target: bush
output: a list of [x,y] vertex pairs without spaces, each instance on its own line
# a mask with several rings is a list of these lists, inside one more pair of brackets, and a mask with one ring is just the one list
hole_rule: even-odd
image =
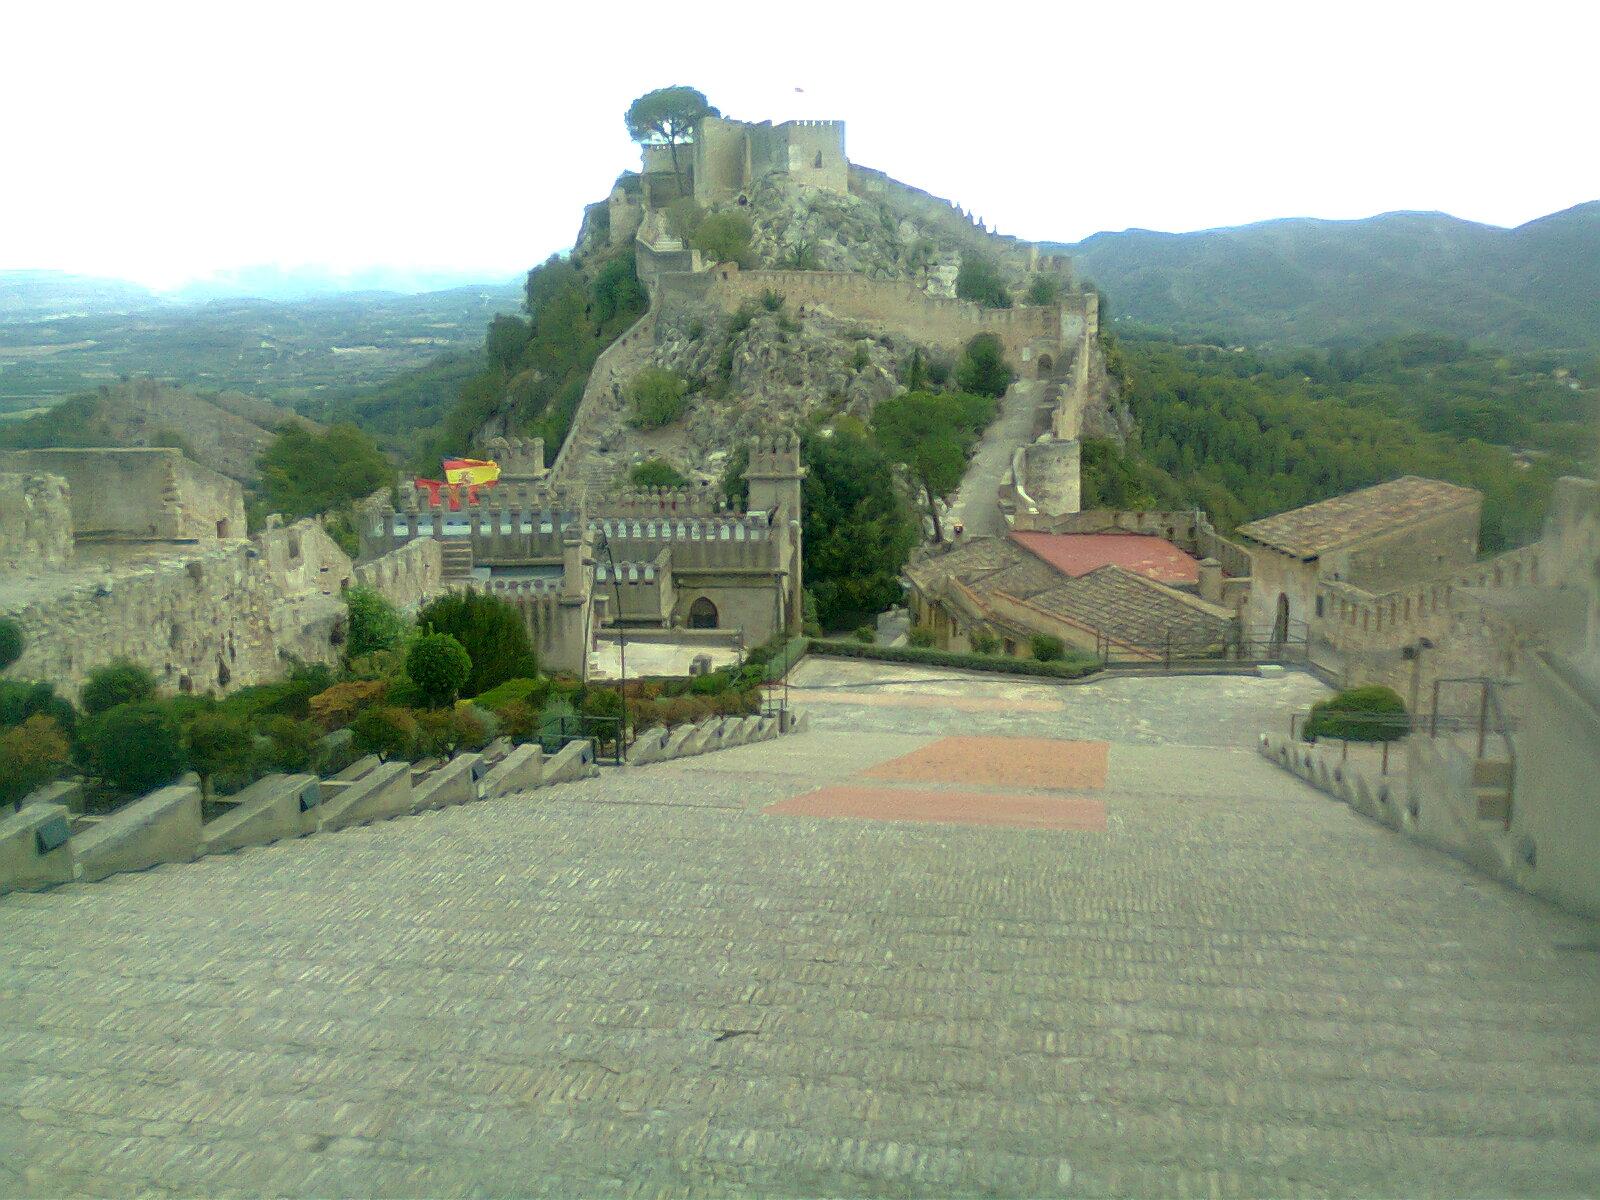
[[241,770],[248,766],[254,750],[253,736],[249,727],[240,719],[223,712],[212,711],[199,714],[190,723],[185,735],[185,744],[189,765],[200,776],[203,796],[209,796],[212,777]]
[[657,458],[653,458],[640,463],[633,467],[629,477],[631,485],[637,487],[680,488],[689,486],[691,481],[667,461]]
[[710,214],[701,222],[692,239],[692,245],[714,262],[732,262],[744,266],[748,264],[753,227],[748,217],[736,212]]
[[116,705],[89,718],[78,729],[78,748],[90,773],[118,791],[139,794],[170,784],[186,769],[186,759],[179,726],[168,705],[146,701]]
[[999,648],[999,640],[996,635],[985,630],[976,630],[971,634],[969,640],[974,653],[986,655],[993,655]]
[[332,731],[349,725],[361,711],[382,701],[389,690],[389,684],[383,680],[350,680],[333,686],[311,698],[308,703],[308,715],[325,731]]
[[281,715],[302,719],[308,715],[310,699],[334,685],[334,675],[330,668],[321,664],[295,666],[285,679],[241,689],[217,702],[219,708],[253,723],[271,716]]
[[321,730],[315,723],[286,716],[274,716],[267,721],[265,732],[270,744],[263,753],[264,762],[271,770],[290,773],[308,772],[314,768],[318,760]]
[[628,382],[626,395],[632,410],[630,420],[637,428],[650,429],[666,426],[679,419],[688,409],[687,382],[674,371],[652,367],[641,370]]
[[512,605],[496,596],[471,591],[447,594],[420,611],[418,626],[428,632],[450,634],[464,647],[472,663],[471,672],[463,689],[464,694],[478,696],[511,679],[535,677],[538,673],[537,661],[522,614]]
[[69,743],[65,731],[53,717],[44,713],[36,713],[0,733],[0,804],[17,804],[30,793],[62,774],[69,762]]
[[13,619],[0,619],[0,671],[5,669],[20,659],[24,646],[24,640],[21,628]]
[[1055,276],[1047,274],[1037,274],[1031,279],[1027,292],[1027,300],[1030,305],[1043,306],[1058,303],[1061,293],[1060,280]]
[[413,752],[419,737],[418,723],[414,715],[406,709],[388,706],[380,706],[364,710],[351,725],[354,747],[360,755],[373,754],[384,760],[408,758]]
[[52,685],[42,682],[8,681],[0,680],[0,728],[8,728],[20,725],[35,715],[49,715],[69,736],[76,725],[77,714],[68,701],[57,696]]
[[770,288],[764,290],[760,298],[761,305],[768,312],[776,312],[782,309],[785,303],[785,296]]
[[983,333],[975,336],[968,343],[956,367],[957,386],[962,392],[995,397],[1002,396],[1015,377],[1015,373],[1005,359],[1003,344],[995,334]]
[[854,633],[854,636],[857,641],[865,644],[872,644],[876,642],[876,631],[872,626],[864,625],[857,628]]
[[1031,636],[1030,643],[1033,658],[1040,662],[1052,662],[1059,661],[1065,656],[1065,644],[1061,638],[1051,635],[1041,633]]
[[907,664],[937,666],[1052,678],[1073,679],[1097,672],[1101,668],[1098,660],[1075,655],[1058,662],[1040,662],[1036,660],[903,647],[865,646],[855,642],[812,639],[808,646],[808,653],[831,657],[859,658]]
[[445,633],[429,633],[413,642],[406,656],[407,677],[418,687],[425,702],[434,707],[453,703],[472,674],[472,661],[467,651],[457,639]]
[[986,257],[973,253],[963,253],[956,280],[956,292],[958,297],[976,302],[987,307],[1002,308],[1011,308],[1011,300],[1003,277],[994,263]]
[[345,595],[349,626],[346,653],[347,657],[353,659],[379,651],[392,649],[400,642],[405,630],[405,623],[395,606],[374,589],[363,586],[349,588]]
[[935,634],[931,627],[919,624],[911,627],[908,631],[907,638],[908,645],[915,648],[931,648],[935,642]]
[[547,678],[520,678],[509,680],[476,697],[474,703],[497,713],[513,703],[524,703],[536,709],[542,705],[552,688],[552,681]]
[[1369,685],[1346,690],[1313,705],[1303,729],[1303,737],[1308,741],[1320,738],[1366,742],[1381,742],[1404,738],[1410,732],[1404,703],[1397,693],[1382,685]]
[[418,733],[417,748],[421,753],[448,758],[458,753],[482,748],[490,739],[488,725],[467,706],[457,706],[452,708],[429,711],[417,715]]
[[512,741],[520,743],[530,741],[537,737],[540,727],[541,715],[538,709],[524,701],[512,700],[493,710],[500,720],[500,733]]
[[80,693],[80,707],[90,716],[105,712],[119,705],[144,703],[153,699],[156,693],[156,683],[152,674],[146,669],[126,660],[118,660],[92,672]]

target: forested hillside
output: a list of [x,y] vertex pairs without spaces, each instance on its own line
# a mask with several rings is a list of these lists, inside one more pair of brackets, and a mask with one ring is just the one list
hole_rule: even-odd
[[1201,506],[1223,528],[1411,472],[1476,487],[1486,495],[1482,540],[1486,551],[1521,544],[1537,536],[1552,482],[1560,474],[1590,469],[1598,379],[1538,370],[1536,363],[1468,352],[1460,343],[1417,337],[1382,343],[1357,351],[1264,355],[1211,344],[1185,344],[1149,337],[1125,337],[1110,342],[1108,360],[1137,428],[1124,449],[1109,441],[1086,441],[1083,458],[1084,506],[1135,507]]
[[1114,314],[1184,336],[1211,334],[1272,348],[1368,341],[1423,331],[1516,349],[1600,348],[1600,206],[1600,200],[1547,216],[1511,230],[1465,221],[1440,213],[1390,213],[1359,221],[1289,219],[1177,235],[1138,229],[1095,235],[1078,244],[1053,247],[1074,256],[1082,275],[1092,278],[1112,297]]

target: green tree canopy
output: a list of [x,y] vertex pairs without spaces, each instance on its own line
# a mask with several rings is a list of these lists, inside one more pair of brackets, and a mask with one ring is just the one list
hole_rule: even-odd
[[347,657],[354,659],[378,651],[393,649],[405,633],[405,621],[393,604],[373,588],[359,585],[349,589],[344,595],[349,625],[346,647]]
[[36,713],[17,725],[0,730],[0,805],[20,803],[29,793],[60,775],[69,764],[69,744],[63,728],[49,715]]
[[326,513],[393,484],[394,470],[371,437],[351,423],[338,423],[319,433],[298,425],[286,425],[260,458],[262,496],[269,510],[291,519]]
[[380,706],[363,710],[351,725],[353,746],[361,754],[373,754],[386,761],[405,758],[411,754],[418,740],[420,730],[415,715],[403,708]]
[[472,674],[473,662],[460,641],[448,634],[435,632],[424,635],[413,642],[406,655],[406,673],[428,703],[435,708],[453,703]]
[[625,123],[631,138],[641,144],[666,144],[669,148],[675,174],[682,178],[678,155],[678,145],[692,141],[696,125],[703,117],[720,115],[719,110],[709,104],[705,95],[696,89],[681,84],[650,91],[634,100],[625,114]]
[[24,638],[20,625],[15,621],[8,618],[0,618],[0,672],[14,663],[21,657],[24,646]]
[[963,252],[956,280],[957,296],[992,308],[1010,308],[1012,302],[1004,279],[994,262],[980,253]]
[[630,421],[637,427],[647,429],[663,427],[679,419],[688,409],[688,389],[686,381],[675,372],[664,368],[648,367],[638,372],[627,384],[626,394],[632,410]]
[[116,705],[84,721],[78,729],[78,747],[90,772],[118,791],[139,794],[170,784],[185,770],[186,759],[179,726],[169,706],[155,701]]
[[956,373],[957,385],[964,392],[987,396],[1000,397],[1015,379],[1015,373],[1005,358],[1003,345],[998,337],[991,333],[982,333],[973,337],[968,343],[957,365]]
[[733,262],[746,267],[749,263],[753,228],[751,220],[742,213],[729,211],[709,215],[700,224],[692,240],[693,246],[715,262]]
[[156,693],[156,683],[153,675],[145,668],[126,660],[119,660],[92,671],[80,692],[79,703],[84,712],[92,716],[119,705],[139,703],[153,699]]
[[665,459],[652,458],[638,464],[631,470],[629,480],[635,487],[680,488],[688,486],[692,481]]
[[902,465],[923,493],[936,541],[944,537],[936,503],[956,489],[965,472],[969,451],[994,413],[994,403],[986,397],[963,394],[912,392],[881,401],[873,411],[873,438],[891,462]]
[[251,730],[244,720],[226,712],[201,712],[190,722],[184,738],[189,765],[200,776],[203,795],[209,795],[212,778],[216,775],[243,768],[252,756],[254,748]]
[[432,602],[419,613],[418,626],[427,632],[448,634],[463,646],[471,661],[470,675],[461,690],[467,696],[477,696],[510,679],[534,677],[537,673],[537,662],[523,617],[515,607],[498,597],[484,593],[469,591],[447,594]]

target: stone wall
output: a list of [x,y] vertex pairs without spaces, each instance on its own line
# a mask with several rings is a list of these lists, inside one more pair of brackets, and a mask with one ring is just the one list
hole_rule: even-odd
[[52,474],[64,479],[69,488],[74,536],[80,539],[215,541],[220,538],[243,538],[246,528],[242,489],[237,482],[189,461],[179,450],[167,448],[95,448],[0,451],[0,470],[32,474]]
[[40,571],[69,563],[73,555],[72,522],[68,486],[60,476],[0,473],[0,545],[0,569]]
[[1068,440],[1051,439],[1022,447],[1026,494],[1041,513],[1072,513],[1078,510],[1081,502],[1080,483],[1080,443],[1076,438]]
[[1437,578],[1457,568],[1471,565],[1477,557],[1481,496],[1471,506],[1449,511],[1384,537],[1365,538],[1357,544],[1322,555],[1323,573],[1371,590],[1388,590],[1409,582]]
[[377,590],[403,612],[413,612],[443,591],[443,555],[439,539],[425,538],[411,541],[371,561],[362,563],[354,568],[354,579],[357,584]]

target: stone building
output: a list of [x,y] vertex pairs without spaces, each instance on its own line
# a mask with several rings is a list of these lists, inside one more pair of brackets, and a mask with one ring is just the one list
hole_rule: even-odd
[[630,637],[757,645],[784,631],[799,632],[802,608],[801,480],[798,441],[786,438],[754,446],[748,465],[749,500],[743,512],[729,508],[711,488],[634,490],[591,504],[582,490],[506,482],[471,497],[462,489],[447,489],[436,498],[422,488],[405,491],[401,508],[380,507],[362,533],[362,560],[375,559],[422,540],[439,545],[448,586],[483,591],[505,598],[522,612],[541,661],[551,669],[585,677],[596,636],[604,629],[623,627]]
[[405,608],[438,590],[441,573],[437,547],[419,547],[357,569],[314,519],[285,526],[272,517],[262,532],[248,536],[240,484],[191,462],[175,449],[93,449],[0,452],[0,494],[13,499],[0,508],[0,615],[16,620],[25,634],[25,652],[9,675],[48,681],[73,696],[92,670],[121,657],[149,668],[163,687],[175,692],[224,692],[279,677],[291,662],[336,662],[343,641],[345,614],[341,593],[353,582],[368,583]]
[[1336,624],[1343,619],[1339,610],[1408,585],[1443,579],[1456,569],[1469,567],[1476,559],[1482,497],[1476,491],[1436,480],[1407,476],[1243,525],[1235,533],[1251,557],[1251,590],[1245,618],[1252,626],[1271,629],[1275,642],[1308,641],[1313,659],[1336,650]]
[[912,621],[930,628],[939,648],[966,652],[985,636],[994,638],[1006,655],[1028,656],[1033,635],[1047,633],[1084,652],[1122,659],[1160,661],[1170,648],[1188,655],[1224,653],[1239,640],[1238,614],[1225,604],[1222,569],[1215,559],[1198,560],[1169,540],[1148,534],[1013,532],[1004,538],[978,537],[926,557],[906,570]]

